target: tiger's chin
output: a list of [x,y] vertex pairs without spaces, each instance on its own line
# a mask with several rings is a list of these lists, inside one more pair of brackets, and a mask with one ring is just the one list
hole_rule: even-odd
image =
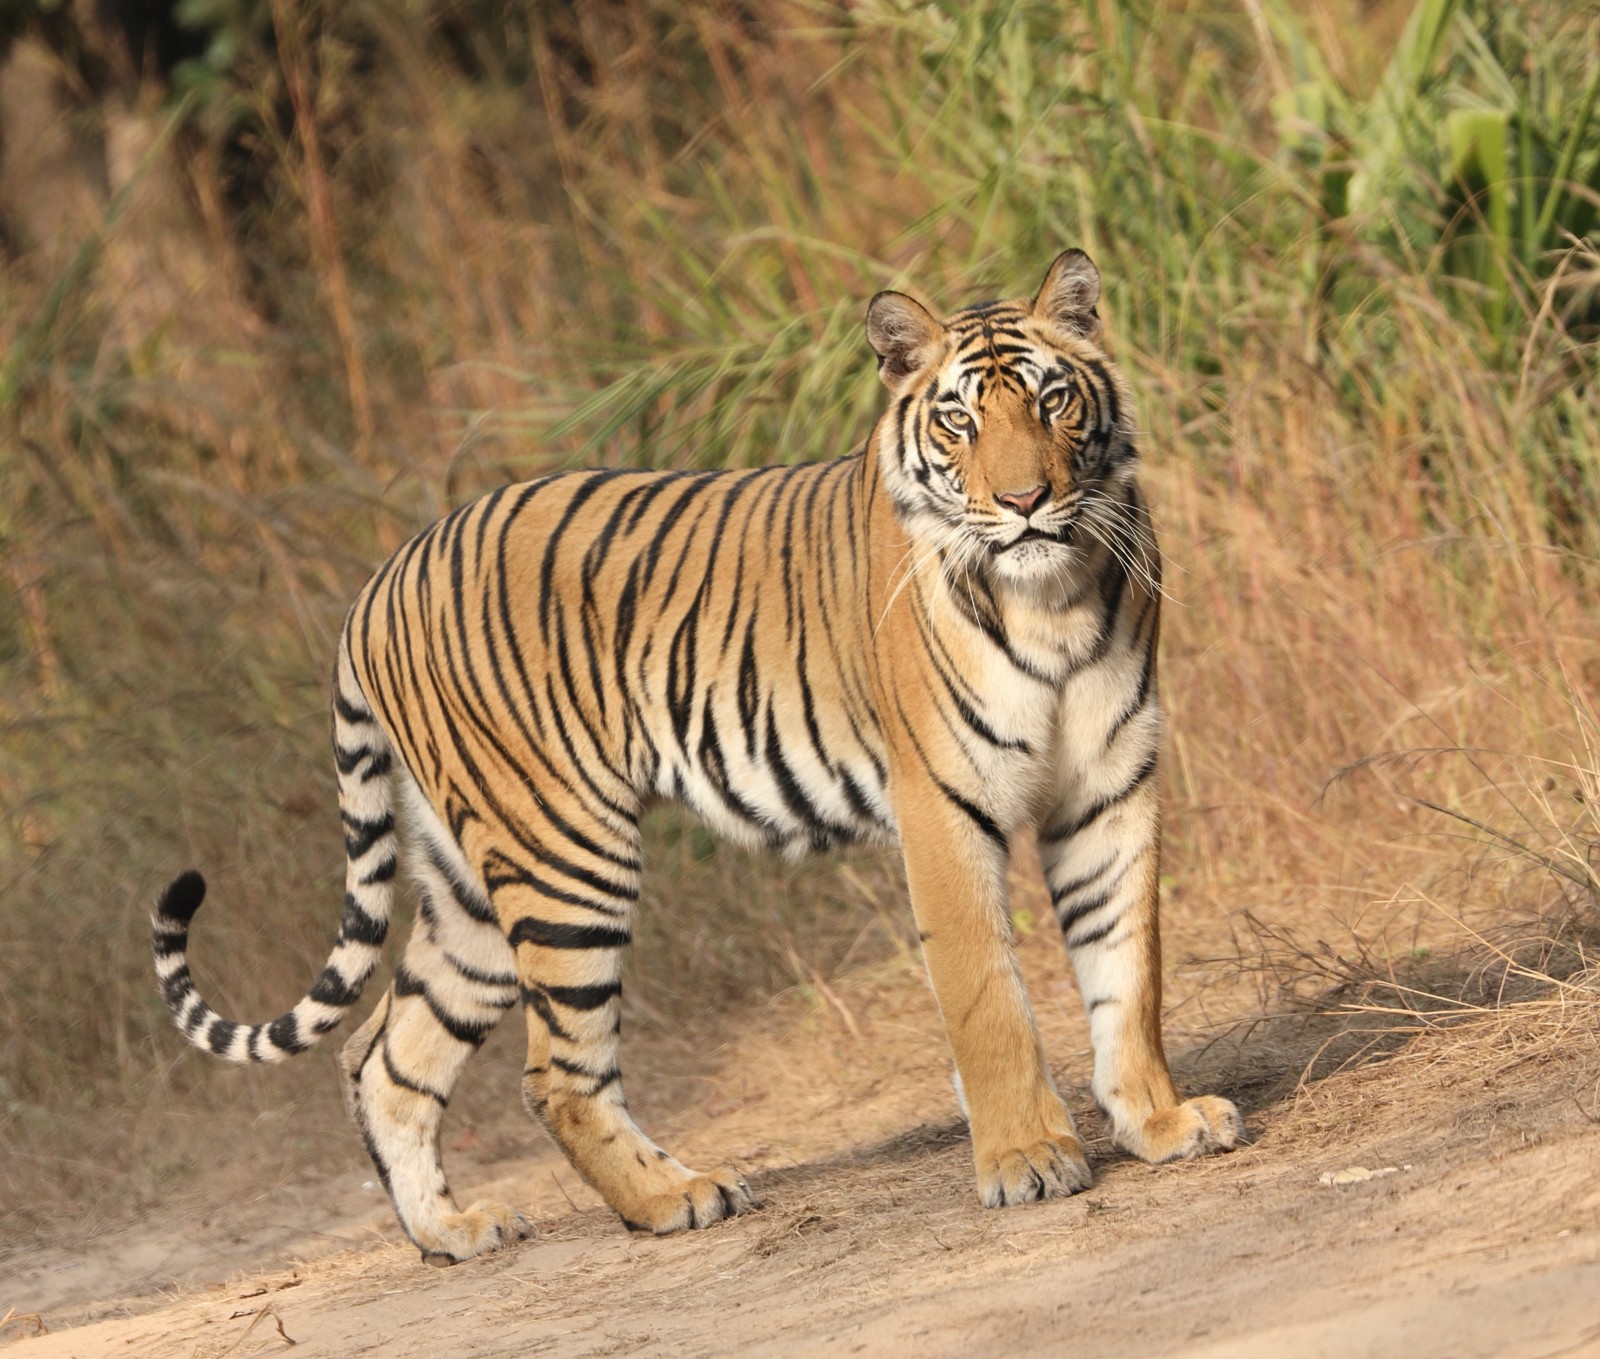
[[1083,557],[1081,549],[1073,543],[1039,535],[1015,543],[993,554],[991,561],[991,571],[996,580],[1012,587],[1035,593],[1052,593],[1069,586]]

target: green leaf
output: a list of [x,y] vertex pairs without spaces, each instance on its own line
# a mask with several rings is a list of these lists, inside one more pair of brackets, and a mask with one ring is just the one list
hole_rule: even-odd
[[[1578,109],[1573,118],[1535,228],[1536,239],[1542,249],[1547,245],[1562,200],[1580,202],[1570,192],[1569,183],[1572,178],[1580,150],[1589,145],[1588,130],[1595,113],[1597,97],[1600,93],[1600,63],[1596,63]],[[1593,213],[1592,205],[1585,204],[1585,231]],[[1600,157],[1596,157],[1595,170],[1591,172],[1591,180],[1600,174]],[[1580,236],[1582,231],[1573,231]]]
[[1465,109],[1452,112],[1445,120],[1449,179],[1461,190],[1478,233],[1459,231],[1449,250],[1452,272],[1480,283],[1487,292],[1483,311],[1493,333],[1502,333],[1511,286],[1507,271],[1511,249],[1507,143],[1510,115],[1499,109]]

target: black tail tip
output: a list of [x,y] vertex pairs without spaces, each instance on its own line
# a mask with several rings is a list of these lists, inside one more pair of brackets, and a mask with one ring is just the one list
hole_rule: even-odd
[[180,875],[164,891],[159,901],[157,911],[160,916],[188,923],[200,907],[206,895],[206,882],[198,871],[190,870]]

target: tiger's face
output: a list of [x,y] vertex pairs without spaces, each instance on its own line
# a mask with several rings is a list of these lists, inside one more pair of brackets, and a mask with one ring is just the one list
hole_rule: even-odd
[[1099,345],[1099,274],[1086,254],[1072,249],[1055,260],[1035,299],[968,306],[941,323],[912,299],[897,293],[879,293],[868,308],[867,328],[883,381],[897,397],[878,438],[879,465],[901,519],[916,537],[935,543],[964,566],[1025,587],[1064,580],[1089,544],[1115,532],[1115,509],[1136,462],[1127,395],[1120,378]]

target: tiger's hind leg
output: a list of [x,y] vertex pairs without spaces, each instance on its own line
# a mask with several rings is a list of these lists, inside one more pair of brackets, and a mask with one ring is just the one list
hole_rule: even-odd
[[412,866],[420,891],[419,915],[393,986],[341,1054],[347,1102],[404,1229],[429,1263],[450,1264],[490,1251],[531,1234],[532,1226],[521,1213],[499,1203],[481,1202],[459,1212],[450,1193],[439,1152],[439,1129],[446,1104],[464,1063],[517,998],[513,956],[481,890],[473,882],[452,841],[407,780],[413,837]]
[[[625,835],[591,822],[574,842],[533,849],[506,840],[488,851],[484,877],[516,956],[516,972],[528,1028],[528,1050],[523,1082],[524,1101],[566,1153],[576,1170],[599,1192],[631,1229],[660,1233],[703,1227],[759,1206],[743,1178],[728,1168],[700,1175],[681,1164],[640,1131],[627,1109],[619,1067],[621,970],[639,884],[639,840],[636,824]],[[573,862],[580,851],[587,863]]]

